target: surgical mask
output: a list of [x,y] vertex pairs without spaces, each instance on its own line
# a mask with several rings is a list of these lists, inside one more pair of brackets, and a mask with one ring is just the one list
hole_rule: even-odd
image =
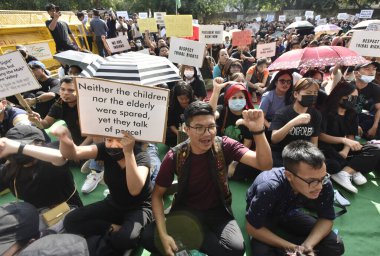
[[304,107],[310,107],[315,104],[317,100],[317,96],[315,95],[302,95],[301,101],[299,101],[300,105]]
[[120,161],[120,160],[124,159],[124,155],[123,150],[122,148],[107,148],[106,146],[106,152],[112,159],[116,161]]
[[185,72],[184,70],[184,74],[187,79],[188,77],[188,79],[193,77],[194,75],[194,71],[190,71],[186,70]]
[[241,111],[246,105],[246,99],[231,99],[228,101],[228,105],[231,110],[236,111]]
[[137,47],[141,47],[143,45],[140,43],[136,43],[136,45]]
[[339,104],[342,108],[346,109],[350,109],[354,108],[357,102],[357,100],[358,96],[351,96],[347,99],[343,99]]
[[375,76],[373,76],[361,75],[360,81],[361,80],[366,83],[368,83],[372,82],[375,78]]

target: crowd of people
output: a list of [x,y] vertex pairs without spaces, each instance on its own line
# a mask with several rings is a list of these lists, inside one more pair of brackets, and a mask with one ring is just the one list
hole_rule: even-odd
[[[0,206],[0,255],[21,255],[37,242],[50,239],[70,255],[122,255],[140,245],[155,255],[188,255],[192,249],[208,255],[244,255],[247,246],[244,241],[243,232],[248,232],[252,255],[285,255],[296,252],[300,255],[344,255],[343,241],[332,229],[336,216],[333,205],[335,192],[331,179],[349,192],[358,193],[357,186],[365,185],[367,172],[380,171],[380,64],[374,57],[364,64],[348,67],[339,65],[304,69],[291,69],[269,72],[267,67],[285,52],[301,48],[328,45],[346,46],[351,38],[342,34],[315,34],[295,29],[283,34],[286,22],[262,22],[250,45],[235,47],[228,36],[222,44],[206,46],[202,68],[178,64],[181,81],[159,85],[170,90],[165,144],[170,148],[161,162],[156,144],[137,141],[125,131],[122,139],[81,136],[77,104],[78,100],[73,79],[82,71],[78,65],[62,66],[60,78],[53,78],[42,62],[30,55],[23,45],[17,46],[40,84],[40,89],[22,94],[34,111],[27,113],[13,96],[0,100],[0,157],[2,161],[0,172],[0,191],[9,188],[16,198],[25,201]],[[133,13],[131,20],[116,16],[113,10],[106,11],[92,10],[91,22],[86,12],[78,12],[77,17],[83,24],[89,51],[97,49],[100,56],[112,55],[105,40],[120,35],[128,36],[132,51],[147,49],[153,55],[168,57],[170,41],[159,33],[140,31],[137,23],[138,15]],[[56,51],[81,50],[87,46],[83,37],[77,42],[68,25],[60,19],[60,10],[50,3],[45,7],[51,18],[46,24],[56,44]],[[232,209],[232,190],[228,184],[230,179],[238,181],[245,180],[252,182],[246,194],[246,227],[242,231],[234,217]],[[91,193],[102,179],[108,187],[105,199],[84,206],[70,170],[76,167],[89,174],[81,189],[81,193]],[[256,58],[256,45],[273,41],[277,43],[275,56],[270,58]],[[50,210],[59,209],[64,204],[69,205],[64,217],[52,224],[37,218]],[[249,28],[255,22],[224,23],[226,30]],[[58,126],[50,132],[59,140],[52,142],[45,129],[49,128],[58,120],[64,120],[67,127]],[[171,206],[165,210],[163,200],[174,191],[175,195]],[[343,28],[340,33],[348,31],[353,23],[335,21]],[[303,206],[317,213],[314,217],[300,210]],[[37,244],[41,250],[51,244],[46,242]],[[358,141],[359,137],[373,143]]]

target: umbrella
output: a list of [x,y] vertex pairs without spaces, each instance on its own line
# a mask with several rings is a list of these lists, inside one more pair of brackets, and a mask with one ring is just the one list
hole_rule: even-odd
[[340,46],[320,46],[318,47],[307,47],[303,49],[293,50],[285,53],[278,58],[269,66],[268,70],[276,70],[309,68],[316,67],[333,66],[337,64],[348,66],[354,66],[354,65],[367,63],[369,62],[357,53],[347,48]]
[[134,52],[128,52],[106,57],[105,59],[94,62],[81,72],[81,76],[88,77],[94,77],[127,83],[130,83],[140,85],[151,86],[159,84],[181,80],[178,68],[170,61],[166,58]]
[[307,21],[297,21],[295,22],[294,22],[285,28],[285,30],[295,29],[310,28],[314,28],[314,25]]
[[316,33],[320,32],[324,33],[333,32],[338,32],[338,31],[343,29],[341,28],[340,27],[333,24],[327,24],[323,25],[320,25],[316,27],[315,28],[314,30]]
[[369,26],[371,24],[375,24],[380,25],[380,20],[366,20],[364,21],[363,21],[354,26],[353,29],[366,29],[368,25]]
[[75,65],[79,66],[82,70],[84,69],[90,64],[97,60],[104,59],[98,55],[90,53],[79,52],[79,51],[68,50],[68,51],[61,52],[54,55],[53,57],[61,63],[65,65]]

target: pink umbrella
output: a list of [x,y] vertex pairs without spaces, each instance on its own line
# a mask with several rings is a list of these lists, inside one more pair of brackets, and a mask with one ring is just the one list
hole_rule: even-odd
[[369,61],[365,59],[353,50],[340,46],[321,46],[317,47],[307,47],[303,49],[299,49],[290,51],[285,53],[278,58],[269,66],[268,70],[273,70],[296,69],[318,67],[333,66],[337,64],[345,66],[355,66],[353,65],[368,63]]

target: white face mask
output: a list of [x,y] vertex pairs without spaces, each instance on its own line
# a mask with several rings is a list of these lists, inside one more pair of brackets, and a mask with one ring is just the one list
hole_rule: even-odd
[[246,105],[246,99],[230,99],[228,102],[228,104],[229,108],[233,111],[241,111]]
[[375,78],[375,76],[373,76],[361,75],[360,81],[361,80],[366,83],[368,83],[372,82]]
[[194,71],[185,70],[184,72],[184,76],[189,79],[193,77],[194,75]]
[[143,45],[140,43],[136,43],[136,45],[137,47],[141,47]]

